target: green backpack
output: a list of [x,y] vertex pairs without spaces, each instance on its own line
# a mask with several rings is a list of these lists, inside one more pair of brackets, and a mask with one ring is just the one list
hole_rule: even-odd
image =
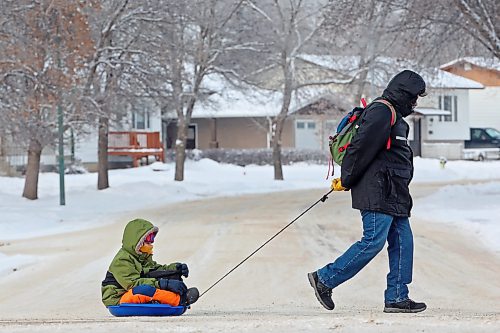
[[[362,113],[366,110],[367,106],[365,100],[361,99],[362,103],[364,107],[356,107],[345,116],[341,120],[337,128],[337,133],[333,136],[329,136],[329,145],[332,163],[332,167],[334,162],[341,166],[347,148],[356,134],[359,127],[358,123],[359,123]],[[391,111],[391,127],[396,123],[396,112],[393,106],[387,100],[379,99],[372,102],[373,103],[381,103],[389,107]],[[387,142],[387,149],[390,149],[391,143],[390,136]]]

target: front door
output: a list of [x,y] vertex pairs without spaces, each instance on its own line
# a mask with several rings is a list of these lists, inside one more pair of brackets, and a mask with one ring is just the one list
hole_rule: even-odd
[[[171,122],[169,123],[165,123],[164,126],[166,133],[165,137],[166,139],[166,149],[175,149],[175,143],[177,139],[177,122]],[[188,130],[186,144],[186,149],[195,149],[197,146],[197,124],[192,124],[188,126]]]
[[191,124],[190,126],[189,124],[188,130],[186,144],[186,149],[195,149],[197,145],[196,146],[197,132],[197,125],[195,124]]
[[295,144],[296,148],[303,149],[312,149],[314,150],[321,149],[319,140],[318,139],[318,135],[316,123],[314,120],[296,120],[295,127]]
[[421,118],[414,118],[413,123],[413,140],[408,141],[413,153],[414,156],[421,156]]

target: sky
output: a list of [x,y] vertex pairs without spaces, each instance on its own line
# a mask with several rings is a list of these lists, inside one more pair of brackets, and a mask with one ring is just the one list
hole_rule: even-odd
[[[39,199],[32,201],[21,197],[25,178],[0,177],[0,274],[33,262],[36,258],[20,255],[8,256],[2,253],[1,245],[13,240],[55,234],[101,226],[126,212],[151,208],[182,201],[256,193],[264,193],[288,190],[323,188],[328,192],[330,181],[325,179],[329,168],[325,165],[298,163],[284,167],[284,181],[274,181],[272,166],[240,166],[218,163],[208,159],[197,161],[186,161],[184,182],[174,182],[175,164],[156,163],[143,167],[110,171],[110,188],[102,191],[96,191],[97,173],[66,175],[66,206],[59,206],[59,176],[55,173],[41,173],[39,181]],[[500,225],[497,220],[500,215],[500,161],[477,162],[471,161],[448,161],[442,169],[438,160],[415,158],[415,170],[413,183],[451,182],[461,182],[466,185],[448,185],[424,198],[416,200],[412,213],[413,217],[453,225],[477,236],[489,250],[500,253]],[[487,180],[483,184],[467,184],[467,180]],[[340,169],[335,169],[336,176],[340,175]]]

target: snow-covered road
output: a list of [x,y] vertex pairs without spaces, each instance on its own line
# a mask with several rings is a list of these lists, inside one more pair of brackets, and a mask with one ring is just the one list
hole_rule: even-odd
[[[415,256],[414,281],[410,287],[412,298],[427,302],[429,310],[417,315],[386,314],[382,312],[386,273],[388,268],[385,250],[353,279],[335,289],[333,295],[337,308],[332,312],[325,311],[317,302],[306,278],[306,274],[335,258],[360,236],[361,229],[359,213],[351,209],[349,193],[334,193],[327,202],[320,204],[205,295],[183,317],[167,318],[113,318],[100,303],[100,283],[111,259],[119,247],[123,228],[129,218],[146,217],[161,228],[155,243],[155,259],[159,262],[183,261],[189,263],[191,273],[186,283],[203,291],[266,240],[324,194],[324,190],[301,190],[239,196],[177,203],[150,210],[130,212],[111,223],[83,230],[29,239],[12,240],[0,249],[7,255],[23,255],[36,260],[1,279],[0,332],[123,332],[127,331],[150,332],[326,332],[334,329],[340,332],[498,332],[500,328],[500,259],[496,253],[481,246],[480,239],[450,225],[414,218],[412,222],[415,238]],[[426,196],[439,190],[440,185],[417,184],[411,189],[417,205]]]

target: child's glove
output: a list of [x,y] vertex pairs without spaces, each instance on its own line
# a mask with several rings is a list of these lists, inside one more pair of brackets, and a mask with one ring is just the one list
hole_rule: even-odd
[[177,294],[181,295],[187,292],[187,287],[182,281],[171,279],[159,279],[159,283],[160,289],[170,291]]
[[187,278],[189,273],[189,270],[187,264],[183,263],[177,263],[176,266],[176,270],[183,276]]
[[340,178],[336,178],[332,180],[331,189],[335,191],[347,191],[348,189],[342,186]]

